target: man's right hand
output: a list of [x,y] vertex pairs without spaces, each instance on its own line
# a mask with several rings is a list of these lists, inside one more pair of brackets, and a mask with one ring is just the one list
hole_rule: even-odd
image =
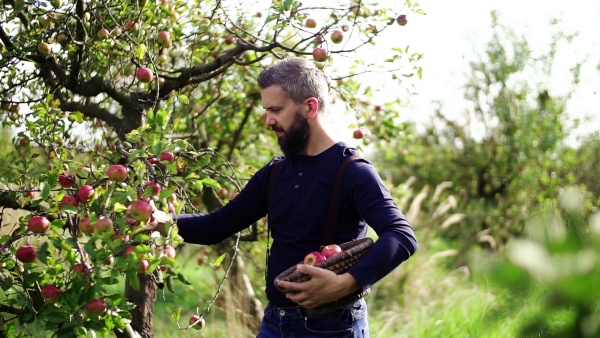
[[[152,215],[148,221],[143,224],[144,232],[158,231],[162,235],[166,237],[167,233],[165,225],[173,220],[170,215],[162,211],[157,209],[152,200],[150,203],[153,209]],[[140,222],[130,216],[130,210],[128,207],[125,213],[125,221],[127,226],[131,228],[136,228],[140,226]]]

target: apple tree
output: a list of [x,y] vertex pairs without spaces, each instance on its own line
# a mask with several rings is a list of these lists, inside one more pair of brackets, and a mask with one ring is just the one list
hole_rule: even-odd
[[[179,269],[175,256],[183,241],[172,223],[164,234],[145,228],[154,208],[177,214],[213,210],[234,197],[227,192],[239,190],[249,176],[272,156],[276,146],[273,138],[264,134],[259,91],[254,81],[258,73],[276,60],[293,54],[314,60],[328,75],[334,100],[355,114],[358,125],[386,125],[380,136],[388,139],[403,127],[393,124],[398,112],[373,108],[368,101],[370,88],[359,85],[354,75],[375,71],[420,76],[419,55],[397,45],[376,48],[382,60],[358,58],[359,51],[373,50],[383,30],[402,30],[412,16],[424,12],[408,0],[399,7],[385,7],[373,1],[352,1],[313,6],[294,1],[260,1],[250,6],[243,1],[158,1],[4,0],[0,21],[1,58],[0,63],[0,120],[16,135],[12,142],[17,151],[0,171],[0,201],[3,223],[0,235],[0,334],[24,336],[29,325],[63,336],[81,335],[92,331],[127,336],[152,337],[153,306],[158,289],[175,290],[176,283],[189,283]],[[255,224],[245,233],[234,236],[228,258],[232,263],[241,240],[257,240],[265,224]],[[197,328],[213,302],[206,303],[198,314],[198,322],[177,321],[173,329]],[[141,223],[131,228],[125,221],[126,212]],[[110,291],[125,277],[125,292]],[[27,212],[11,215],[8,208]],[[368,136],[378,138],[377,129]]]

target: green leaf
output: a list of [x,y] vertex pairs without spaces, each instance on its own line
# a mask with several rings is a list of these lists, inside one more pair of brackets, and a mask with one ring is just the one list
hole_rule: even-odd
[[201,180],[202,183],[210,187],[212,187],[216,189],[221,189],[221,187],[219,183],[215,180],[211,178],[208,177]]
[[168,290],[172,292],[173,293],[175,293],[174,285],[173,281],[173,277],[174,276],[170,275],[165,279]]
[[269,15],[266,20],[265,23],[266,24],[278,18],[279,16],[279,15],[275,13],[270,15]]
[[128,269],[126,273],[127,279],[127,281],[134,290],[139,291],[140,287],[140,283],[136,270],[130,269]]
[[147,124],[153,128],[155,128],[155,116],[154,112],[152,108],[148,108],[147,112],[146,113]]
[[119,213],[124,211],[128,208],[126,206],[120,203],[116,202],[113,207],[113,211]]
[[188,104],[189,102],[189,98],[185,95],[182,94],[178,96],[179,101],[180,101],[185,104]]
[[419,9],[414,10],[414,12],[419,14],[426,15],[425,11],[419,8]]
[[136,54],[135,54],[138,59],[142,60],[144,57],[147,51],[147,47],[145,44],[141,44],[136,47]]
[[48,242],[44,242],[40,247],[37,252],[37,257],[42,264],[46,265],[48,264]]
[[191,282],[188,281],[182,273],[177,273],[177,276],[180,281],[186,285],[191,285]]
[[160,128],[160,129],[164,130],[169,121],[170,117],[170,112],[164,109],[162,109],[157,112],[156,117],[156,128]]
[[175,322],[179,321],[181,314],[182,309],[183,308],[179,307],[171,313],[171,316]]
[[222,263],[226,255],[226,253],[221,254],[215,261],[214,264],[215,267],[219,267]]
[[78,213],[78,209],[71,205],[64,205],[62,206],[61,207],[62,211],[66,212],[64,213],[72,214],[74,215]]
[[40,183],[41,191],[41,197],[43,200],[47,199],[50,193],[51,187],[50,185],[43,182]]

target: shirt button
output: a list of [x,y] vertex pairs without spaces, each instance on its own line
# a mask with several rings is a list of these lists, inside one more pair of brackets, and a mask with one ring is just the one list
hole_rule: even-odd
[[295,188],[298,188],[298,185],[295,185]]
[[299,176],[302,176],[302,173],[299,173]]
[[284,316],[285,314],[285,310],[282,310],[282,308],[279,312],[280,316]]

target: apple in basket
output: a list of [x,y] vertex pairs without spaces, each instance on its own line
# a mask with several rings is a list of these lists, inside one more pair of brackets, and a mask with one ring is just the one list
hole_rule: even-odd
[[336,255],[342,252],[343,251],[339,245],[335,244],[331,244],[323,247],[321,251],[321,254],[327,259]]
[[320,252],[318,251],[314,251],[309,253],[309,254],[305,256],[303,263],[309,265],[313,265],[313,266],[325,260],[325,256]]

